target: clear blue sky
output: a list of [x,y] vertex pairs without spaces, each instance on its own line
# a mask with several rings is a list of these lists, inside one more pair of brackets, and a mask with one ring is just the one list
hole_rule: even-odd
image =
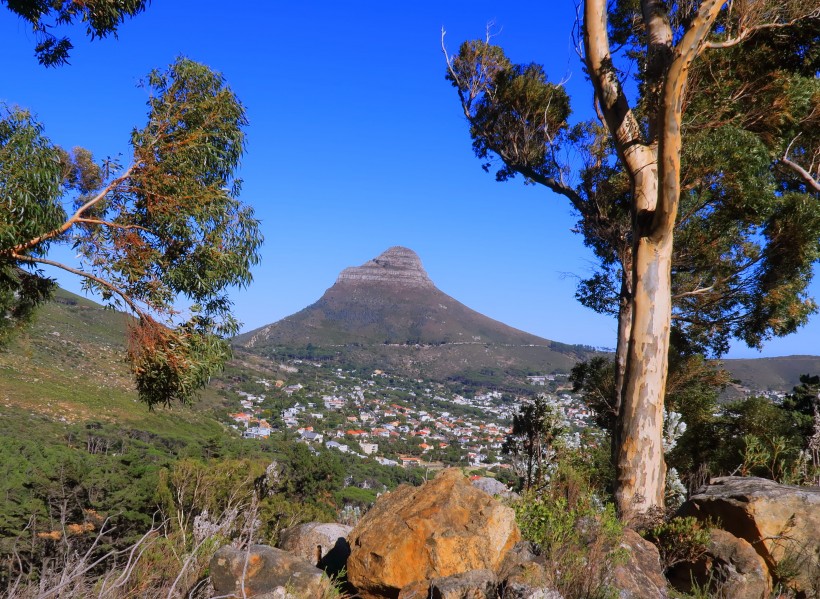
[[[575,221],[565,200],[545,190],[516,181],[500,184],[482,170],[471,149],[467,128],[454,92],[444,78],[444,61],[440,49],[440,29],[444,27],[451,52],[464,40],[483,36],[487,22],[493,21],[497,39],[515,62],[540,62],[552,79],[567,78],[577,118],[588,115],[592,100],[570,37],[575,17],[573,0],[546,2],[386,2],[314,3],[182,1],[154,1],[145,13],[123,24],[118,38],[88,42],[80,29],[73,30],[71,66],[46,70],[33,57],[34,40],[24,24],[5,10],[0,10],[0,53],[4,58],[0,101],[30,108],[44,125],[46,134],[59,145],[87,147],[99,157],[127,153],[130,128],[144,123],[146,93],[135,86],[143,75],[183,54],[221,71],[248,109],[248,151],[240,174],[245,182],[242,199],[256,208],[266,240],[252,286],[233,295],[237,313],[247,330],[285,317],[318,299],[343,267],[361,264],[395,244],[415,249],[438,288],[478,311],[516,327],[559,341],[613,347],[616,323],[582,307],[574,300],[574,276],[589,273],[593,258],[571,230]],[[761,354],[737,346],[730,357],[820,353],[820,318],[816,317],[799,334],[769,343]],[[76,291],[78,283],[60,275],[61,284]]]

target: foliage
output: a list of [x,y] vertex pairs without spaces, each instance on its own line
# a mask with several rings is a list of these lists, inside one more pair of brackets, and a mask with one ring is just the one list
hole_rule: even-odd
[[533,400],[525,403],[513,417],[512,429],[505,441],[501,452],[512,455],[518,465],[519,475],[522,479],[524,489],[538,489],[544,479],[547,467],[550,463],[564,430],[555,407],[549,403],[548,396],[538,394]]
[[[447,56],[447,78],[456,90],[469,126],[474,150],[486,171],[493,157],[501,163],[495,177],[502,182],[518,174],[568,199],[579,216],[578,231],[599,260],[599,268],[579,286],[577,298],[596,311],[619,315],[618,339],[611,398],[605,402],[615,414],[614,455],[617,472],[616,502],[623,515],[663,505],[662,414],[669,363],[671,329],[682,338],[688,353],[723,354],[734,337],[758,348],[768,337],[786,335],[800,327],[817,308],[807,289],[820,256],[820,209],[817,204],[819,143],[818,12],[800,1],[734,3],[712,2],[677,3],[586,0],[579,9],[584,66],[595,93],[596,120],[571,125],[568,97],[534,65],[514,65],[490,39],[462,43],[456,56]],[[624,81],[633,70],[638,84],[634,93]],[[783,36],[784,27],[796,37]]]
[[[182,57],[165,71],[152,71],[144,85],[150,91],[148,124],[132,133],[133,162],[123,171],[112,161],[96,164],[88,151],[76,149],[70,154],[51,144],[31,115],[7,108],[0,123],[0,177],[8,209],[0,217],[0,308],[4,314],[0,341],[29,317],[34,306],[48,297],[52,284],[33,269],[46,263],[83,277],[85,287],[98,293],[113,306],[126,308],[137,317],[130,328],[130,357],[140,397],[150,406],[188,400],[226,360],[230,348],[220,338],[238,331],[226,290],[251,282],[250,268],[257,263],[261,236],[252,210],[236,199],[242,183],[233,177],[244,149],[245,110],[219,74]],[[78,270],[46,258],[51,243],[71,243],[85,265]]]
[[667,521],[662,522],[645,531],[643,536],[657,546],[660,555],[661,565],[665,572],[676,565],[685,562],[694,562],[704,555],[710,541],[710,527],[692,517],[674,517]]
[[78,21],[85,24],[86,33],[91,39],[102,38],[112,35],[116,37],[118,27],[128,17],[134,16],[144,11],[148,4],[147,0],[86,0],[79,2],[68,0],[45,1],[41,0],[2,0],[8,9],[20,17],[29,24],[36,38],[35,53],[40,63],[45,66],[58,66],[68,63],[69,54],[73,46],[67,37],[58,37],[51,32],[55,27],[66,27]]
[[614,429],[617,410],[614,404],[615,393],[615,365],[612,359],[604,356],[597,356],[586,361],[580,362],[572,368],[569,379],[573,386],[572,391],[579,394],[586,405],[593,412],[593,418],[597,426],[611,434]]
[[535,543],[538,550],[547,559],[546,573],[555,573],[554,587],[566,598],[602,598],[614,596],[614,591],[607,585],[608,575],[624,556],[618,548],[623,530],[612,504],[603,504],[599,496],[590,485],[583,469],[578,468],[578,457],[565,453],[545,490],[539,493],[527,492],[514,506],[518,523],[524,538]]
[[[807,142],[817,134],[817,54],[809,47],[814,25],[810,20],[799,30],[807,45],[794,44],[775,34],[760,33],[748,44],[704,54],[696,64],[685,107],[692,115],[684,123],[680,205],[673,270],[675,325],[697,347],[720,354],[726,350],[731,336],[758,347],[765,338],[793,333],[817,307],[806,295],[812,266],[819,258],[820,215],[816,204],[779,160],[791,141]],[[465,42],[450,60],[447,77],[456,89],[469,122],[474,151],[487,171],[493,156],[501,160],[495,179],[505,181],[517,174],[567,197],[580,218],[577,228],[600,261],[600,269],[579,283],[578,299],[597,312],[617,314],[623,278],[629,276],[630,183],[601,124],[593,121],[569,126],[569,101],[563,88],[547,81],[540,66],[512,64],[500,47],[481,41]],[[640,28],[630,29],[642,20],[639,9],[630,2],[617,2],[611,25],[615,36],[628,40],[635,57],[644,56]],[[643,128],[650,129],[653,99],[644,85],[639,101]],[[582,167],[572,176],[570,166],[559,159],[566,150],[580,154]],[[761,114],[761,106],[777,106],[777,110]],[[638,69],[638,80],[644,83],[648,72]],[[749,60],[750,50],[760,61]]]

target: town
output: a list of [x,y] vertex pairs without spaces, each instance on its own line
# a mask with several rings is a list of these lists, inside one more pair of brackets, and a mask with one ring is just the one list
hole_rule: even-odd
[[404,377],[380,370],[362,371],[302,360],[292,360],[279,366],[280,378],[225,377],[223,393],[238,409],[227,414],[229,426],[246,438],[263,439],[278,431],[290,431],[300,442],[374,460],[383,465],[400,467],[458,465],[504,470],[512,467],[502,450],[505,440],[510,433],[513,416],[525,402],[540,394],[546,395],[562,422],[567,443],[579,445],[581,432],[589,427],[591,420],[589,409],[573,394],[565,373],[529,376],[522,382],[531,389],[531,394],[513,393],[492,389],[471,393],[440,383]]

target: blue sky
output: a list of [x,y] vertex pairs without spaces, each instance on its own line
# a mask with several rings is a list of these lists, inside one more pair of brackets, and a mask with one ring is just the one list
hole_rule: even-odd
[[[242,198],[261,218],[266,241],[252,287],[233,294],[237,314],[247,330],[280,319],[317,300],[344,267],[362,264],[394,244],[414,248],[439,288],[476,310],[518,328],[558,341],[613,347],[616,322],[581,307],[574,299],[575,278],[589,273],[594,259],[571,230],[575,222],[567,201],[541,188],[514,182],[496,183],[472,154],[468,132],[453,89],[445,82],[439,31],[447,29],[446,43],[453,52],[461,41],[483,36],[487,22],[493,22],[497,40],[515,62],[541,62],[552,79],[565,79],[577,118],[588,116],[592,99],[570,36],[575,17],[573,0],[546,2],[466,2],[234,3],[203,1],[154,2],[145,13],[123,24],[118,38],[88,42],[80,28],[70,32],[75,46],[69,67],[45,70],[33,58],[34,39],[22,22],[5,10],[0,11],[0,54],[5,58],[0,101],[32,109],[53,141],[67,147],[84,146],[100,157],[127,153],[130,129],[144,124],[146,93],[135,85],[147,73],[183,54],[221,71],[249,111],[248,150],[240,173],[245,182]],[[820,318],[816,317],[800,333],[768,343],[762,352],[734,347],[730,357],[820,353]],[[79,283],[61,275],[60,283],[75,291]],[[820,284],[813,284],[814,296],[820,296]]]

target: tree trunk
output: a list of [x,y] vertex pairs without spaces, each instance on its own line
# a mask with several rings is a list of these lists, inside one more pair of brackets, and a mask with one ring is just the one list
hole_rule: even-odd
[[636,238],[633,260],[632,324],[629,341],[621,409],[616,425],[615,437],[617,445],[616,468],[616,507],[625,521],[654,507],[662,508],[664,504],[665,468],[662,439],[663,423],[663,403],[667,372],[667,363],[671,317],[671,273],[672,239],[671,235],[656,243],[645,237]]
[[[617,337],[614,366],[615,370],[614,396],[612,400],[612,410],[616,421],[619,420],[626,377],[626,369],[630,335],[632,326],[632,312],[633,308],[632,297],[632,262],[630,253],[629,261],[622,260],[621,288],[619,300]],[[617,427],[612,430],[611,449],[611,460],[613,464],[617,464],[617,459],[619,447],[619,439]]]

